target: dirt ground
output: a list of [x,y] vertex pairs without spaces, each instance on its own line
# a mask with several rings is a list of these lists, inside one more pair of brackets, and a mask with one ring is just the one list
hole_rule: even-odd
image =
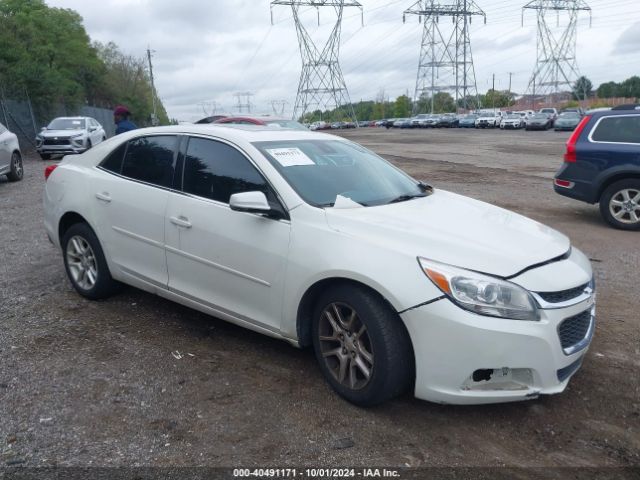
[[373,409],[361,409],[344,402],[324,383],[311,351],[295,349],[284,342],[265,337],[131,288],[107,301],[90,302],[75,294],[65,276],[60,253],[47,240],[42,223],[43,162],[31,155],[25,160],[26,178],[18,183],[0,182],[0,462],[5,465],[38,466],[372,466],[640,466],[640,327],[638,292],[640,281],[640,234],[612,230],[600,219],[597,208],[558,196],[552,191],[551,177],[560,164],[567,133],[458,130],[389,130],[369,128],[341,133],[384,156],[420,180],[517,211],[560,230],[592,259],[598,285],[596,334],[583,366],[563,394],[515,404],[464,407],[435,405],[406,396]]

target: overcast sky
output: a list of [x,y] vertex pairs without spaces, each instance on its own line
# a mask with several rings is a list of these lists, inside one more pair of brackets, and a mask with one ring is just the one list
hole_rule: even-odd
[[[115,41],[125,53],[143,57],[149,44],[154,52],[154,69],[157,89],[170,117],[185,121],[197,120],[217,102],[219,112],[237,112],[235,92],[253,92],[253,113],[272,113],[272,100],[287,100],[286,115],[291,116],[301,68],[297,39],[290,8],[282,6],[273,8],[273,26],[270,17],[270,0],[102,0],[98,2],[82,0],[46,0],[50,6],[75,9],[83,17],[86,29],[91,38],[102,42]],[[416,0],[360,0],[364,10],[364,28],[357,8],[346,8],[343,23],[340,62],[352,101],[374,99],[382,89],[392,99],[408,91],[413,96],[422,28],[415,16],[402,23],[402,12]],[[512,72],[513,91],[522,92],[526,89],[536,58],[536,18],[534,12],[528,11],[521,26],[521,7],[527,0],[475,0],[487,15],[487,25],[475,18],[470,30],[478,90],[484,92],[491,87],[492,74],[496,74],[496,89],[506,89]],[[597,85],[608,80],[620,81],[640,73],[640,0],[586,0],[592,9],[593,22],[590,28],[588,14],[582,15],[579,23],[577,53],[580,71]],[[320,9],[320,27],[314,10],[306,12],[303,18],[315,41],[320,45],[328,34],[336,15],[331,8]],[[440,19],[443,30],[447,30],[446,19]]]

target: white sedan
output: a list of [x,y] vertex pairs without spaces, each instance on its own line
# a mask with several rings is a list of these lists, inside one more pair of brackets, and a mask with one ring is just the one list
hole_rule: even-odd
[[0,123],[0,175],[6,175],[9,181],[15,182],[16,181],[22,180],[24,173],[22,157],[17,136],[7,129],[4,125]]
[[76,291],[95,300],[114,294],[120,281],[215,316],[302,347],[313,346],[322,373],[336,391],[354,404],[378,404],[411,388],[418,398],[444,403],[465,404],[524,400],[563,391],[581,364],[594,331],[594,285],[589,260],[560,233],[515,213],[418,182],[360,145],[332,135],[260,127],[183,125],[133,131],[116,137],[79,156],[68,156],[57,166],[48,166],[44,198],[45,226],[51,241],[61,249],[65,269]]

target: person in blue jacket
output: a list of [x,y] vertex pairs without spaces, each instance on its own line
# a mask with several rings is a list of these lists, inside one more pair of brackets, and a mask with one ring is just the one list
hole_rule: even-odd
[[134,123],[129,120],[130,112],[127,107],[120,105],[114,109],[114,121],[116,125],[115,135],[117,135],[129,131],[134,130],[138,128]]

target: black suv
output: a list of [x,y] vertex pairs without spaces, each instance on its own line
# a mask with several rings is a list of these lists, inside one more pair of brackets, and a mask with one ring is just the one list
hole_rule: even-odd
[[601,111],[586,115],[576,128],[567,142],[564,164],[556,174],[554,180],[554,189],[559,194],[592,204],[599,203],[601,214],[608,223],[617,228],[627,230],[640,230],[640,106],[631,105],[607,111]]

